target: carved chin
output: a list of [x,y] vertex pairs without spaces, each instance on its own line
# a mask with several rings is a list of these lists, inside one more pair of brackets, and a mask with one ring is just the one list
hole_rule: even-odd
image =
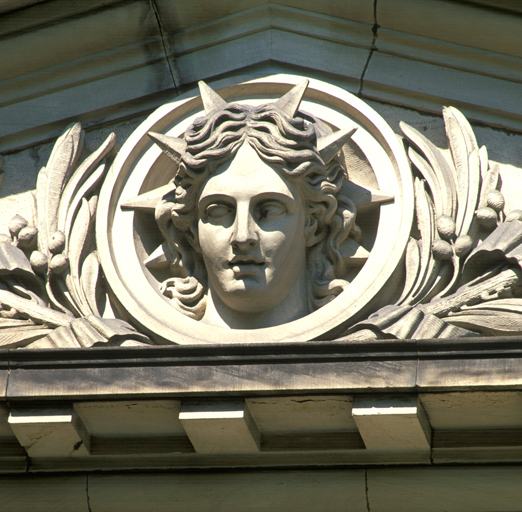
[[219,290],[213,290],[219,297],[226,306],[235,311],[255,313],[264,311],[271,308],[279,303],[285,297],[281,297],[277,290],[266,281],[264,275],[260,276],[245,276],[241,278],[234,278],[222,283]]

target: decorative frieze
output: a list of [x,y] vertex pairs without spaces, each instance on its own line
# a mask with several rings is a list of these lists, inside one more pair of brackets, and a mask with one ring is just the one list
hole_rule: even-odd
[[111,161],[115,138],[113,134],[81,162],[83,130],[76,123],[57,141],[46,166],[38,174],[33,221],[16,215],[9,224],[10,238],[4,237],[0,245],[1,287],[0,339],[3,346],[32,348],[135,344],[305,341],[318,339],[367,340],[386,337],[402,339],[447,338],[483,335],[516,335],[522,331],[521,314],[522,209],[506,210],[498,167],[489,161],[486,146],[479,147],[469,123],[459,111],[449,106],[443,113],[450,152],[441,150],[411,126],[401,124],[405,146],[371,107],[346,91],[318,81],[303,81],[296,77],[277,76],[225,89],[223,98],[202,82],[201,96],[162,106],[138,127]]

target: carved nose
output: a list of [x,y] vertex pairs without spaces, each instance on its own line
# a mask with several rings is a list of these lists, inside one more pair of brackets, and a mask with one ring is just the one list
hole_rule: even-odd
[[231,242],[233,247],[237,249],[242,250],[255,246],[257,242],[257,235],[256,235],[254,222],[249,212],[242,212],[238,209],[236,216],[232,238]]

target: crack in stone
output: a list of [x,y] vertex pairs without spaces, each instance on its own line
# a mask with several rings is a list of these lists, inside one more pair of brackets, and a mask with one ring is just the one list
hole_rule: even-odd
[[86,499],[88,512],[93,512],[91,506],[89,492],[89,476],[87,473],[86,478],[86,485],[85,489],[86,493]]
[[292,399],[291,402],[295,403],[299,403],[299,404],[312,402],[313,403],[328,403],[333,402],[346,403],[346,400],[332,398],[330,399]]
[[163,51],[167,65],[173,84],[174,88],[177,94],[179,83],[177,79],[178,74],[173,65],[169,56],[170,54],[168,40],[164,31],[160,16],[159,10],[155,0],[149,0],[151,8],[154,14],[158,28]]
[[11,373],[10,361],[9,363],[8,361],[8,366],[7,370],[6,381],[4,392],[4,398],[6,398],[6,400],[8,396],[9,384]]
[[73,446],[72,452],[71,453],[78,450],[82,446],[83,442],[81,439],[80,441],[76,442]]
[[365,470],[365,492],[366,508],[367,512],[371,512],[369,498],[368,478],[368,470]]
[[377,21],[377,0],[374,0],[373,9],[373,14],[374,22],[372,28],[372,33],[373,35],[370,50],[362,72],[359,85],[359,89],[357,95],[362,96],[363,92],[364,82],[365,76],[369,66],[373,53],[377,50],[376,43],[378,35],[378,30],[380,26]]

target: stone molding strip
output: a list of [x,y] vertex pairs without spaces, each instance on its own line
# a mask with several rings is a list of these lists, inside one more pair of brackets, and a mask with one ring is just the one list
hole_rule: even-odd
[[[67,10],[65,18],[55,17],[28,30],[27,19],[34,10],[54,5],[50,2],[3,15],[5,33],[0,42],[0,50],[11,57],[1,68],[0,102],[0,151],[9,152],[54,138],[71,119],[82,119],[89,127],[140,114],[151,109],[200,79],[219,80],[221,85],[237,81],[239,76],[253,78],[259,66],[274,65],[284,69],[297,67],[308,74],[325,74],[348,90],[361,92],[363,96],[428,112],[439,112],[443,103],[459,106],[471,120],[522,133],[522,117],[518,102],[522,89],[522,62],[517,41],[518,31],[511,30],[519,21],[518,15],[468,4],[431,0],[424,2],[401,1],[398,11],[408,10],[408,16],[397,17],[394,1],[377,0],[377,19],[372,19],[373,1],[333,2],[317,7],[311,2],[284,2],[291,7],[258,1],[240,4],[247,9],[236,13],[237,5],[219,1],[213,8],[213,22],[190,3],[156,1],[156,12],[146,0],[113,3],[108,0],[100,0],[94,5],[98,9],[77,15]],[[433,10],[438,13],[436,34],[420,23]],[[450,16],[453,23],[444,23],[444,16]]]
[[0,352],[2,400],[21,400],[32,399],[51,400],[109,398],[116,399],[159,397],[224,396],[232,394],[245,396],[317,393],[408,392],[503,390],[522,390],[522,349],[519,338],[482,338],[478,340],[435,340],[352,343],[324,342],[258,345],[176,346],[149,348],[125,348],[37,350],[5,350]]

